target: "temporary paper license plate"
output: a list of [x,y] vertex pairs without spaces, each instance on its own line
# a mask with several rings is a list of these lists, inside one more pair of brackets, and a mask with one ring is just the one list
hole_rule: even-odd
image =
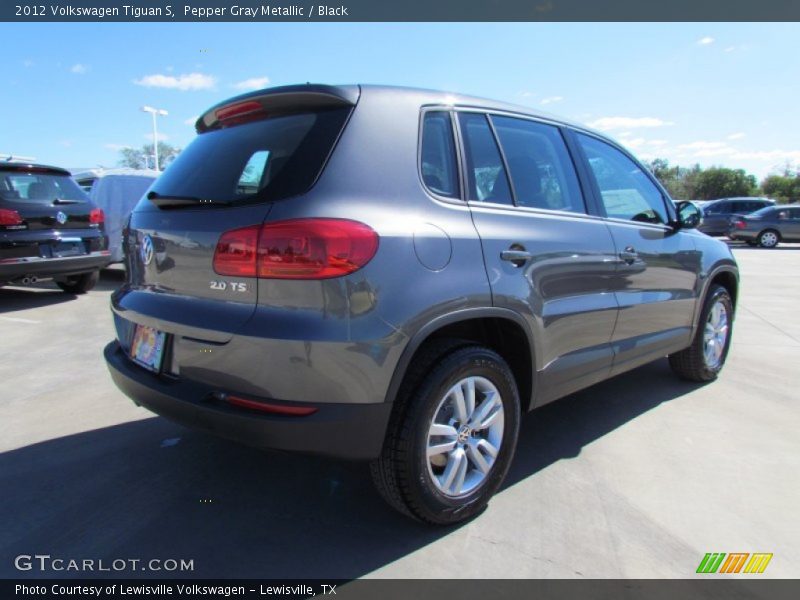
[[137,325],[131,346],[130,356],[136,362],[142,366],[157,373],[160,369],[164,351],[166,334],[153,328],[142,325]]

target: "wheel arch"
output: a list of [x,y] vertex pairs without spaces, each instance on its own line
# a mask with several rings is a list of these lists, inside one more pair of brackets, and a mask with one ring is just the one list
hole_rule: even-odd
[[412,336],[403,352],[392,376],[385,400],[387,402],[394,402],[407,371],[413,360],[424,346],[431,341],[447,338],[463,339],[486,346],[497,352],[508,364],[517,384],[522,412],[527,411],[534,406],[532,399],[535,386],[535,353],[532,333],[523,318],[513,311],[500,308],[479,308],[463,310],[441,316],[431,321],[421,328]]

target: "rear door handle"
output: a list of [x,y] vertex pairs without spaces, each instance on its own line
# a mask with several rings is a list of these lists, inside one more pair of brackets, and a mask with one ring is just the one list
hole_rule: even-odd
[[620,259],[624,262],[629,265],[633,264],[638,258],[638,254],[634,248],[629,246],[622,250],[619,254]]
[[510,249],[501,252],[501,260],[508,261],[519,267],[532,258],[532,254],[526,250]]

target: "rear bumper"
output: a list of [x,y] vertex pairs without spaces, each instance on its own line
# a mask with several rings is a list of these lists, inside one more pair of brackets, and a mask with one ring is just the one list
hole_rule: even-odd
[[103,268],[110,263],[111,258],[107,251],[102,252],[95,252],[85,255],[61,258],[53,258],[31,257],[0,260],[0,282],[11,281],[29,275],[34,275],[42,277],[66,276],[84,273]]
[[153,375],[136,365],[126,357],[118,342],[114,341],[106,346],[104,354],[112,378],[117,386],[137,404],[178,423],[252,446],[322,455],[345,459],[366,460],[377,458],[380,454],[392,406],[387,403],[363,404],[314,404],[318,412],[307,416],[288,416],[263,414],[231,406],[214,400],[211,395],[216,390],[205,384]]

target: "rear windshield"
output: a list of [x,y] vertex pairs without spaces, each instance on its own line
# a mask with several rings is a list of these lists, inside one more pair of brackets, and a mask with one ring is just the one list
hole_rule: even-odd
[[770,215],[773,211],[774,207],[770,205],[770,206],[765,207],[751,213],[750,216],[754,216],[761,217]]
[[0,198],[11,201],[22,202],[52,203],[55,199],[79,201],[84,202],[88,201],[88,197],[80,188],[74,180],[67,176],[50,173],[45,173],[18,171],[0,171]]
[[192,197],[229,202],[275,200],[303,193],[309,189],[319,174],[349,114],[349,107],[329,110],[281,116],[202,133],[177,157],[153,186],[152,191],[162,196]]

